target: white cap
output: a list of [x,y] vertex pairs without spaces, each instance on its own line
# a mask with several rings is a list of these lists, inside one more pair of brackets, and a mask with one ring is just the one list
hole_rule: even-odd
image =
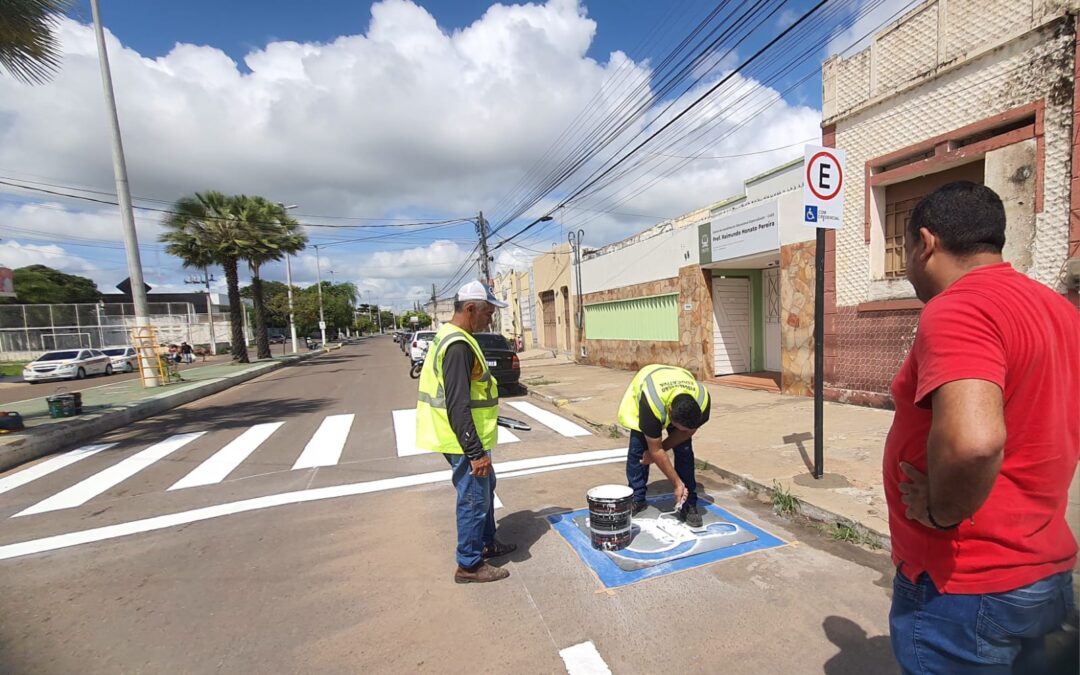
[[479,280],[475,280],[466,284],[460,288],[456,296],[456,301],[460,302],[465,301],[484,301],[498,308],[504,308],[509,305],[497,299],[493,292]]

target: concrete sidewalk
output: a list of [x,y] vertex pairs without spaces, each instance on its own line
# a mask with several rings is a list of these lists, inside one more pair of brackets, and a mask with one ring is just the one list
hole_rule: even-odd
[[[695,435],[694,446],[699,466],[763,496],[771,497],[776,484],[800,499],[802,514],[817,521],[849,525],[858,534],[861,542],[889,547],[887,511],[881,475],[884,442],[892,420],[892,411],[826,402],[824,413],[824,477],[818,481],[811,476],[813,461],[813,399],[707,384],[712,398],[711,421]],[[564,355],[553,356],[551,351],[535,350],[521,354],[521,381],[532,396],[554,403],[565,411],[609,434],[626,433],[617,427],[617,408],[634,372],[576,364]],[[1078,509],[1075,478],[1070,497],[1070,523],[1076,524]]]
[[[144,389],[139,378],[102,386],[92,386],[82,391],[83,415],[54,419],[48,415],[47,391],[45,396],[3,404],[0,408],[7,412],[19,412],[26,427],[25,431],[0,436],[0,471],[77,444],[101,434],[223,390],[288,365],[339,349],[339,344],[327,348],[243,364],[229,362],[203,366],[193,365],[181,368],[182,381],[151,389]],[[79,385],[89,383],[85,381],[65,383],[67,392],[79,391]]]

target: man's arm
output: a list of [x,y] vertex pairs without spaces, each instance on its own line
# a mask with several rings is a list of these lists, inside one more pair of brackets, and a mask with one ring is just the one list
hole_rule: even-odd
[[655,464],[672,483],[675,488],[676,503],[685,497],[686,489],[682,482],[679,478],[665,452],[667,448],[666,442],[661,441],[663,429],[660,421],[652,411],[648,404],[644,394],[639,398],[639,426],[646,440],[647,452],[642,461],[643,464]]
[[909,506],[907,516],[931,527],[950,527],[972,517],[989,496],[1001,467],[1006,437],[1002,390],[995,384],[984,380],[965,379],[946,383],[933,392],[931,399],[933,419],[927,442],[927,473],[926,477],[909,465],[902,465],[903,471],[912,479],[912,483],[901,483],[901,491],[905,493],[904,502]]
[[477,433],[470,408],[471,373],[474,366],[475,357],[470,347],[462,341],[447,346],[442,362],[447,411],[450,425],[465,455],[471,460],[482,460],[485,456],[485,451]]

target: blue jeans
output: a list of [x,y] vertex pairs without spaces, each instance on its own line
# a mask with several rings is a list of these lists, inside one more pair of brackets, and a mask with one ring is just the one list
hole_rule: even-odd
[[986,674],[1041,673],[1047,670],[1044,637],[1061,626],[1073,608],[1072,577],[1070,573],[1056,574],[1025,587],[1008,592],[978,595],[939,593],[928,574],[923,573],[915,584],[898,572],[895,577],[890,623],[893,652],[904,673],[934,674],[973,673]]
[[[650,466],[640,464],[647,450],[647,443],[646,438],[640,431],[631,431],[626,468],[626,472],[629,486],[633,489],[633,501],[638,502],[645,501]],[[677,474],[688,489],[686,504],[692,506],[697,504],[694,456],[692,446],[692,441],[688,441],[674,448],[674,467]]]
[[471,463],[465,455],[443,454],[452,467],[452,482],[457,492],[457,502],[456,515],[458,537],[457,541],[456,558],[459,566],[470,569],[482,563],[482,549],[494,541],[496,528],[495,521],[494,494],[496,483],[496,478],[493,467],[488,477],[480,478],[471,475]]

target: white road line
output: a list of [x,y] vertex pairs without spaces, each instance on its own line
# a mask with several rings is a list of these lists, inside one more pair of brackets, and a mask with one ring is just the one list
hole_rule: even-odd
[[499,498],[497,494],[493,494],[494,502],[494,507],[496,510],[502,508],[504,506],[502,502]]
[[334,465],[338,463],[355,416],[354,414],[330,415],[325,418],[300,455],[293,466],[292,470]]
[[[397,456],[401,457],[425,454],[430,454],[429,451],[417,448],[415,440],[416,412],[414,408],[412,409],[394,410],[392,414],[394,427]],[[499,427],[497,443],[501,445],[520,441],[521,439],[503,427]]]
[[562,435],[567,437],[586,436],[591,435],[591,432],[576,424],[560,416],[538,407],[530,403],[514,401],[507,404],[525,414]]
[[592,641],[588,641],[559,651],[559,654],[563,659],[568,675],[611,675],[611,671],[600,655]]
[[89,445],[66,452],[23,470],[8,476],[0,480],[0,494],[21,486],[72,464],[80,460],[93,455],[103,450],[113,447],[116,443]]
[[255,425],[247,430],[170,487],[168,491],[218,483],[224,479],[285,422],[276,422]]
[[[372,481],[289,492],[239,501],[123,523],[0,546],[0,561],[89,543],[104,541],[134,534],[158,530],[276,506],[324,500],[449,481],[452,475],[449,470]],[[626,452],[621,448],[616,450],[566,454],[528,460],[513,461],[495,464],[496,474],[512,474],[516,471],[538,467],[540,462],[550,470],[577,468],[584,465],[577,461],[583,456],[592,456],[600,452]]]
[[195,432],[172,436],[137,453],[98,473],[14,515],[16,517],[79,506],[132,476],[205,434],[207,432]]

